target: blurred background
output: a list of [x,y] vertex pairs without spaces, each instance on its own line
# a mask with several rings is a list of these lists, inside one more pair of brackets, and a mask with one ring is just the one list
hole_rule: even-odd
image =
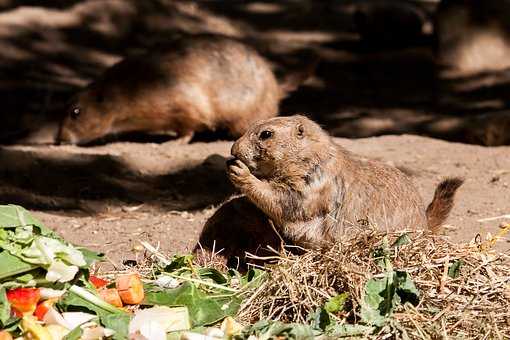
[[507,111],[510,56],[510,0],[383,1],[203,1],[139,0],[0,0],[0,98],[1,106],[0,143],[48,143],[73,94],[87,84],[120,59],[188,34],[213,33],[236,37],[252,45],[272,62],[277,74],[304,67],[309,55],[318,55],[320,59],[315,75],[282,103],[281,114],[303,112],[310,115],[336,136],[353,138],[391,134],[417,134],[466,143],[494,146],[509,144],[510,115]]

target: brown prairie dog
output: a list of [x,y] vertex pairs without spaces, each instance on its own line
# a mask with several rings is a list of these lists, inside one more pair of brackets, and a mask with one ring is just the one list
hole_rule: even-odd
[[435,232],[446,219],[453,205],[454,194],[463,181],[458,178],[447,179],[440,184],[430,205],[426,209],[417,190],[409,178],[399,170],[380,162],[363,159],[340,146],[318,125],[304,116],[297,116],[272,118],[254,125],[233,145],[231,153],[235,158],[229,165],[229,175],[232,182],[248,199],[271,219],[282,236],[297,244],[305,246],[320,246],[347,236],[355,227],[365,227],[366,222],[383,230],[427,228]]
[[108,135],[132,132],[171,132],[183,141],[188,142],[196,132],[226,129],[234,139],[243,134],[250,125],[257,121],[276,116],[280,100],[308,76],[311,69],[288,75],[279,85],[268,62],[253,49],[233,39],[219,36],[200,35],[181,39],[169,49],[153,51],[137,57],[128,57],[110,68],[99,79],[77,94],[61,126],[58,139],[62,143],[84,144]]

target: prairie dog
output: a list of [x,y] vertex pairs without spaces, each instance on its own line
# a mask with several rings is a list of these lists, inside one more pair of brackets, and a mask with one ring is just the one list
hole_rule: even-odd
[[455,192],[464,181],[459,178],[445,179],[437,188],[433,199],[426,209],[416,188],[408,177],[398,169],[377,161],[365,160],[340,146],[318,125],[304,116],[297,115],[289,117],[280,117],[269,119],[254,125],[232,146],[231,152],[235,159],[230,161],[228,173],[232,182],[248,199],[271,219],[283,237],[303,246],[321,246],[352,234],[353,228],[364,227],[369,224],[384,230],[405,229],[429,229],[435,233],[446,219],[453,205]]
[[252,48],[233,39],[219,36],[200,35],[182,39],[168,49],[149,52],[140,56],[126,58],[105,71],[102,76],[76,95],[60,128],[58,141],[62,143],[84,144],[108,135],[132,132],[172,133],[183,142],[190,141],[195,132],[225,129],[236,139],[254,122],[276,116],[281,99],[308,75],[308,70],[287,77],[279,84],[268,62]]

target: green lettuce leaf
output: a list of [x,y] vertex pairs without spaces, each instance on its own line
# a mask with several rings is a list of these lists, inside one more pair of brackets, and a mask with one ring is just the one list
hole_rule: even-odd
[[164,289],[154,286],[147,286],[145,297],[143,304],[148,305],[179,306],[186,306],[189,310],[192,326],[195,327],[214,324],[227,316],[234,316],[239,309],[241,300],[237,297],[233,296],[228,297],[216,298],[209,297],[205,294],[198,290],[196,286],[189,281],[176,288],[172,289]]
[[35,265],[27,263],[23,261],[17,257],[12,255],[6,251],[0,251],[0,280],[8,278],[15,275],[25,273],[37,268]]

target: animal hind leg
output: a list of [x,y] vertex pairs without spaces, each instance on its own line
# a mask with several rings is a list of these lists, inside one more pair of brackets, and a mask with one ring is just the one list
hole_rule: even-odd
[[193,138],[195,133],[191,130],[190,130],[183,133],[179,134],[179,137],[174,141],[181,145],[189,144],[190,142]]

